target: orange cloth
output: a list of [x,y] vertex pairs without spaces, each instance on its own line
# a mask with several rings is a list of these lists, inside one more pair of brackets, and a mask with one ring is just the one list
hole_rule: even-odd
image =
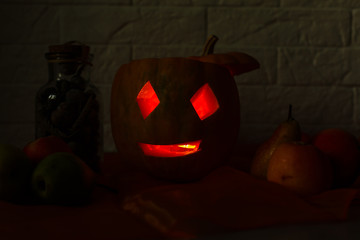
[[104,189],[97,187],[94,191],[92,203],[88,205],[79,207],[72,207],[48,205],[18,205],[2,201],[0,201],[0,240],[22,240],[26,239],[47,240],[106,240],[116,240],[120,239],[129,240],[135,240],[162,239],[163,237],[157,230],[151,227],[144,222],[121,209],[121,203],[116,195]]
[[126,198],[123,206],[125,210],[129,211],[142,218],[167,236],[176,237],[194,237],[199,235],[219,233],[227,231],[241,230],[283,224],[307,223],[322,222],[346,219],[350,203],[355,197],[358,191],[357,189],[339,189],[326,192],[307,198],[300,198],[279,185],[255,178],[248,174],[230,167],[223,167],[216,170],[199,182],[187,184],[175,184],[150,188]]
[[357,197],[358,189],[338,189],[325,192],[311,197],[301,198],[277,184],[258,179],[243,171],[237,170],[236,168],[247,169],[251,156],[250,150],[239,162],[232,161],[229,166],[220,167],[198,182],[183,184],[175,184],[156,180],[143,173],[129,171],[118,174],[121,161],[115,154],[108,159],[107,170],[108,174],[107,182],[124,194],[123,209],[136,215],[168,237],[181,237],[190,238],[203,235],[278,225],[338,221],[346,220],[350,205]]
[[[119,190],[118,194],[99,187],[95,188],[91,204],[79,207],[70,207],[46,205],[17,205],[0,200],[0,239],[78,239],[163,239],[167,237],[185,237],[189,238],[202,235],[284,224],[304,223],[345,220],[351,203],[357,193],[357,189],[341,189],[329,191],[306,199],[301,199],[279,186],[268,182],[256,179],[246,173],[227,166],[216,170],[202,180],[194,183],[184,184],[177,184],[156,180],[143,173],[139,172],[127,167],[116,154],[106,154],[101,177],[98,182]],[[240,162],[236,166],[243,166],[245,161]]]

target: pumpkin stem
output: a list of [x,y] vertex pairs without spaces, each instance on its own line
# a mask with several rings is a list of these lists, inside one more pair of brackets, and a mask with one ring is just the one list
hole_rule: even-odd
[[207,40],[204,46],[203,51],[201,55],[201,56],[205,56],[211,54],[213,54],[214,50],[214,47],[217,41],[218,41],[218,37],[214,35],[210,35]]
[[292,106],[293,105],[289,104],[288,117],[288,121],[293,120],[292,113]]

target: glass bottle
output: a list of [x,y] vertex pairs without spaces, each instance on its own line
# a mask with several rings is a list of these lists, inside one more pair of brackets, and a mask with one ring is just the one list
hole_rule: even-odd
[[49,52],[45,54],[48,64],[48,69],[49,77],[48,82],[39,89],[36,96],[36,112],[35,137],[38,138],[51,135],[55,135],[60,137],[69,144],[75,154],[90,166],[96,172],[100,172],[100,165],[103,155],[103,132],[102,103],[99,90],[90,82],[90,72],[92,65],[91,61],[93,57],[88,46],[78,42],[73,41],[60,45],[49,46]]

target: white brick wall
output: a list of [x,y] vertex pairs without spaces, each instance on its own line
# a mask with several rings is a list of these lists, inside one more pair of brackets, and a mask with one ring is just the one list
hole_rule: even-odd
[[95,56],[92,78],[101,90],[103,94],[105,108],[105,151],[115,150],[111,135],[109,110],[111,85],[115,72],[120,65],[134,59],[150,57],[186,56],[200,54],[203,44],[209,34],[216,34],[220,39],[215,50],[216,52],[243,51],[257,58],[261,64],[261,69],[235,78],[238,84],[242,108],[241,141],[258,142],[268,137],[279,122],[286,120],[288,103],[293,103],[295,118],[299,120],[304,131],[311,134],[325,127],[343,127],[360,136],[360,0],[325,0],[321,1],[303,0],[0,0],[0,113],[0,141],[22,146],[34,138],[34,97],[37,89],[47,81],[47,67],[44,55],[49,44],[63,43],[70,40],[78,40],[90,45]]

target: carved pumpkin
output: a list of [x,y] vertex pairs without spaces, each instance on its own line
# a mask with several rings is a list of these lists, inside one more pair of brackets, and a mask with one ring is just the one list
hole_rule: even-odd
[[[204,176],[227,160],[237,140],[240,122],[240,106],[237,88],[233,75],[257,69],[259,65],[255,59],[243,53],[228,53],[226,54],[210,54],[198,57],[180,58],[141,59],[122,65],[117,72],[112,85],[111,102],[111,122],[113,138],[118,151],[124,159],[130,161],[143,168],[153,175],[160,178],[178,181],[189,181],[198,179]],[[216,38],[211,37],[203,52],[213,48]]]

